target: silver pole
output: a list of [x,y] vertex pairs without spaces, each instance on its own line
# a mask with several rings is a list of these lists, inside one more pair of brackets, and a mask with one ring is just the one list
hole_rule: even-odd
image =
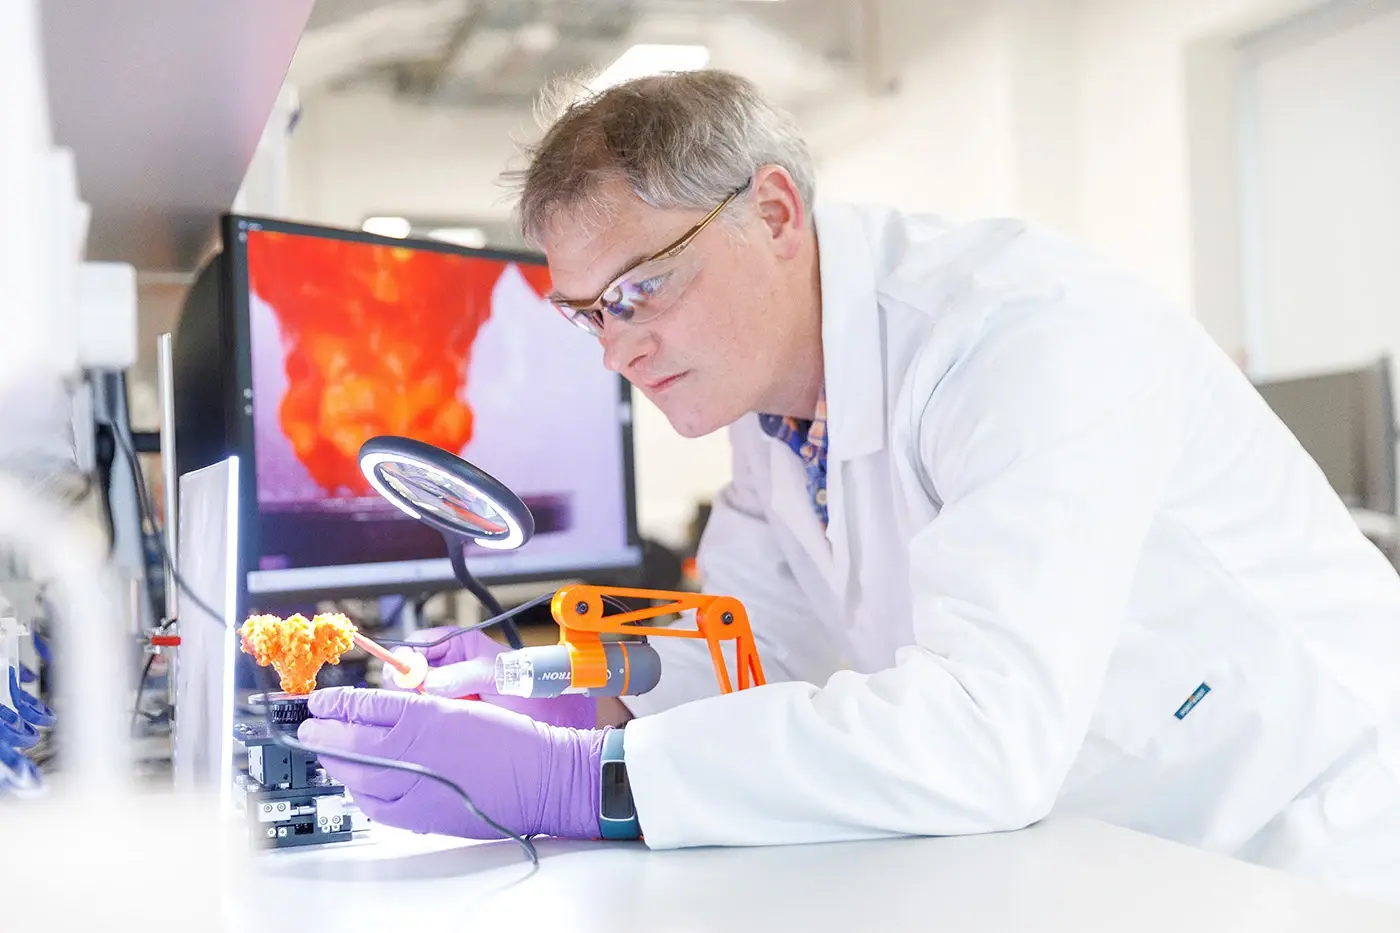
[[[178,472],[176,462],[174,385],[173,380],[173,345],[171,333],[163,333],[158,338],[158,388],[162,410],[160,430],[161,467],[164,507],[164,521],[163,536],[169,563],[163,562],[165,597],[165,617],[167,621],[178,619],[178,588],[173,566],[178,550]],[[177,649],[165,648],[167,676],[167,703],[173,711],[177,695]]]
[[[161,462],[164,496],[164,543],[172,562],[177,552],[178,506],[178,474],[176,465],[172,335],[166,332],[158,337],[158,385],[162,409],[160,432]],[[178,618],[178,598],[176,582],[171,567],[167,565],[165,569],[165,614],[167,619]]]

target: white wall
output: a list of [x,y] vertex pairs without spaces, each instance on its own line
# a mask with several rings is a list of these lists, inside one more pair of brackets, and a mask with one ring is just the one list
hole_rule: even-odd
[[298,219],[357,228],[367,215],[380,214],[506,218],[511,212],[509,192],[496,181],[515,153],[515,139],[524,138],[532,126],[512,113],[494,110],[471,110],[415,106],[381,93],[363,93],[309,96],[302,101],[302,117],[292,136],[289,215]]
[[1081,17],[1077,3],[1048,0],[1022,0],[1004,5],[1005,61],[1010,74],[1010,105],[1014,130],[1015,208],[1020,215],[1072,232],[1082,228],[1083,170],[1082,103],[1078,88],[1082,54]]
[[1386,351],[1400,357],[1400,280],[1394,273],[1400,250],[1400,51],[1400,2],[1355,2],[1331,16],[1317,16],[1248,47],[1246,114],[1251,127],[1244,168],[1254,180],[1246,219],[1252,258],[1248,295],[1254,312],[1250,332],[1253,367],[1260,376],[1279,376],[1366,361]]
[[[1081,233],[1092,243],[1136,269],[1178,301],[1194,307],[1207,328],[1227,350],[1239,356],[1243,340],[1242,313],[1237,292],[1238,264],[1230,253],[1235,238],[1212,234],[1232,225],[1237,211],[1237,192],[1229,185],[1237,168],[1233,121],[1228,106],[1236,93],[1234,38],[1292,15],[1313,2],[1301,0],[1086,0],[1081,12],[1081,73],[1083,212]],[[1207,263],[1224,254],[1228,267],[1197,276],[1197,256]],[[1192,100],[1217,108],[1214,119],[1187,109]],[[1192,183],[1217,186],[1210,200],[1196,199]],[[1213,57],[1192,57],[1205,46],[1224,51]],[[1210,214],[1194,226],[1193,209]]]
[[847,130],[815,135],[823,191],[842,198],[879,200],[959,216],[1013,213],[1058,226],[1126,264],[1182,305],[1196,309],[1208,330],[1233,353],[1244,346],[1236,245],[1235,38],[1312,4],[1312,0],[991,0],[968,6],[900,70],[900,92],[886,100],[846,99],[803,121]]
[[907,210],[935,212],[955,216],[973,216],[1012,209],[1015,170],[1009,102],[1012,92],[1006,62],[1002,19],[997,10],[974,8],[947,21],[929,45],[898,69],[899,91],[887,97],[871,98],[858,89],[818,110],[799,114],[819,164],[818,188],[822,195],[835,198],[889,203]]

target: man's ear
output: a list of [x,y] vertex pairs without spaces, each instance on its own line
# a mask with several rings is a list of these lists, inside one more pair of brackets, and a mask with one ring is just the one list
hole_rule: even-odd
[[755,172],[750,197],[769,237],[770,242],[780,258],[791,259],[796,255],[803,241],[807,225],[807,211],[795,181],[785,168],[777,165],[764,165]]

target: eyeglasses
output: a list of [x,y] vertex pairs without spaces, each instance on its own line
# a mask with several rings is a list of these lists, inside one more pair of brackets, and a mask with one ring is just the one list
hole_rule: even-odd
[[567,320],[596,337],[601,335],[606,316],[636,325],[653,320],[670,307],[699,270],[700,263],[683,255],[685,250],[716,216],[750,186],[749,181],[731,193],[694,226],[672,243],[626,270],[592,299],[578,300],[551,298],[551,303]]

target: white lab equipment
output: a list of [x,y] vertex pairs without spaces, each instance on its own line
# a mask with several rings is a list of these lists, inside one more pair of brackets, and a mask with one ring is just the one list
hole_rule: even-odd
[[124,730],[121,659],[124,655],[120,626],[106,623],[118,617],[114,582],[104,561],[99,539],[79,516],[59,509],[0,471],[0,549],[15,550],[27,558],[34,575],[49,582],[49,598],[58,617],[54,629],[56,648],[66,664],[58,688],[65,725],[65,785],[75,792],[107,796],[121,793],[129,784],[130,751]]
[[[7,217],[0,238],[0,281],[5,281],[6,299],[0,306],[0,410],[22,409],[35,392],[48,393],[77,375],[76,291],[86,225],[86,209],[78,202],[72,159],[52,147],[39,41],[40,8],[33,2],[0,3],[0,85],[7,89],[0,99],[0,144],[6,156],[0,176],[0,213]],[[0,462],[0,547],[24,556],[34,576],[51,582],[50,599],[59,618],[54,639],[66,666],[58,688],[65,721],[65,778],[75,789],[109,793],[126,785],[128,749],[121,718],[122,646],[119,626],[102,624],[115,604],[109,569],[104,563],[99,536],[83,518],[57,507],[29,485],[13,478]]]
[[[219,210],[228,206],[246,165],[247,128],[265,121],[258,104],[280,83],[310,6],[309,0],[257,0],[230,12],[220,5],[181,5],[176,16],[160,2],[40,4],[37,0],[6,0],[0,4],[0,265],[6,300],[0,307],[0,412],[13,412],[41,394],[46,401],[75,392],[84,365],[117,364],[130,356],[130,317],[100,322],[122,326],[80,350],[78,290],[88,210],[76,200],[72,160],[52,147],[44,77],[47,72],[63,139],[80,148],[84,193],[102,207],[93,218],[106,233],[94,249],[105,257],[155,256],[145,268],[181,266]],[[83,929],[151,915],[151,900],[130,898],[129,864],[159,864],[166,887],[156,911],[215,927],[237,878],[213,799],[176,794],[129,795],[127,719],[131,709],[123,608],[98,527],[87,517],[36,492],[30,476],[17,479],[5,453],[28,450],[23,442],[0,451],[0,550],[20,552],[32,577],[43,580],[52,615],[63,760],[44,798],[4,808],[6,850],[25,856],[5,861],[3,889],[25,892],[5,902],[6,927]],[[143,150],[184,153],[187,170],[165,171],[154,185]],[[116,269],[110,292],[128,309],[129,270]],[[186,95],[160,96],[161,85],[195,89]],[[236,87],[216,79],[237,72]],[[248,29],[232,29],[230,15]]]
[[30,640],[30,631],[20,620],[8,600],[0,594],[0,741],[7,741],[16,747],[27,748],[37,743],[41,729],[48,729],[55,723],[52,710],[23,688],[21,644]]
[[719,697],[703,645],[656,643],[665,675],[655,691],[623,701],[641,717],[627,726],[626,763],[649,846],[788,843],[908,834],[964,834],[1024,827],[1053,811],[1091,816],[1193,845],[1358,886],[1392,885],[1400,866],[1400,755],[1395,754],[1400,685],[1400,578],[1363,536],[1315,464],[1196,322],[1068,240],[1009,220],[963,225],[828,202],[817,207],[828,427],[827,530],[815,516],[800,460],[749,416],[733,427],[734,481],[717,499],[699,552],[705,590],[733,594],[748,608],[769,686]]
[[[19,681],[19,646],[21,636],[27,635],[27,631],[20,623],[10,603],[0,594],[0,795],[7,793],[26,794],[39,792],[43,784],[41,775],[32,762],[20,753],[21,749],[30,747],[38,742],[38,729],[26,714],[28,709]],[[45,724],[52,724],[50,717]]]
[[[497,691],[502,695],[531,698],[555,697],[576,692],[596,697],[642,694],[656,687],[662,676],[660,657],[650,644],[635,642],[607,642],[602,645],[607,672],[606,682],[602,687],[580,688],[572,686],[574,664],[571,646],[563,644],[533,646],[500,654],[495,658],[493,676]],[[463,665],[448,665],[429,674],[426,685],[429,691],[441,695],[456,695],[445,691],[446,681],[455,673],[454,668],[470,668],[472,661]]]
[[[177,715],[173,737],[173,777],[176,790],[216,792],[223,808],[230,806],[234,745],[236,631],[238,582],[238,457],[232,457],[181,477],[179,495],[180,541],[177,561],[180,575],[194,597],[182,599],[180,659],[176,692]],[[217,610],[221,617],[211,616],[203,607]]]
[[126,370],[136,364],[138,327],[136,273],[132,266],[126,263],[86,262],[79,269],[77,310],[80,322],[77,332],[77,361],[83,368],[116,371]]

